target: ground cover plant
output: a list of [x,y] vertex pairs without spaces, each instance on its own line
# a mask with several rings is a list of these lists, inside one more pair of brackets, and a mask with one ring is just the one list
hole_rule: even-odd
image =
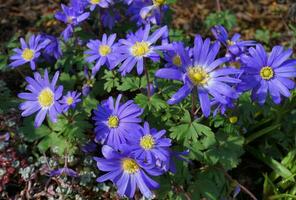
[[[7,27],[0,27],[7,39],[1,43],[0,66],[0,199],[200,199],[296,199],[296,94],[295,90],[296,62],[293,51],[296,34],[295,17],[296,3],[277,1],[261,1],[257,3],[233,1],[222,2],[159,0],[71,0],[59,2],[34,2],[49,9],[31,24],[29,29],[9,32]],[[267,22],[272,30],[253,20],[251,12],[257,20],[268,16]],[[2,6],[9,10],[15,4],[8,2]],[[285,24],[270,22],[271,18]],[[2,24],[8,23],[3,17]],[[233,10],[229,10],[229,5],[233,5]]]

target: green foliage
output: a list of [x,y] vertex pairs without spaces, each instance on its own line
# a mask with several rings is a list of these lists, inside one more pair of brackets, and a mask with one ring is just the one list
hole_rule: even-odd
[[19,100],[13,97],[12,97],[10,89],[9,89],[4,81],[0,80],[0,97],[1,101],[0,106],[0,113],[9,110],[10,108],[14,108],[17,107],[20,102]]
[[106,74],[102,77],[106,82],[104,84],[104,90],[106,90],[109,94],[113,88],[117,88],[119,85],[119,77],[118,79],[116,71],[114,71],[104,70],[104,74]]
[[264,29],[258,29],[257,31],[256,29],[255,38],[257,40],[263,42],[266,44],[268,44],[269,43],[271,39],[275,39],[281,36],[281,34],[276,32],[271,32],[270,30]]
[[204,22],[207,28],[211,28],[213,26],[218,24],[222,25],[227,29],[229,30],[235,26],[236,26],[237,22],[236,16],[233,14],[228,10],[224,11],[218,12],[214,12],[207,16]]

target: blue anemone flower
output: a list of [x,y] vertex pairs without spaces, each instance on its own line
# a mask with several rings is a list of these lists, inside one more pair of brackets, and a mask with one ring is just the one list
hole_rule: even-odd
[[19,109],[23,110],[22,115],[24,117],[28,116],[38,111],[37,115],[36,115],[34,123],[35,127],[39,127],[45,119],[47,113],[49,117],[52,122],[57,122],[57,117],[62,111],[62,107],[59,102],[62,95],[63,87],[61,86],[57,87],[55,86],[59,76],[59,72],[56,72],[51,82],[49,79],[47,70],[45,70],[43,79],[38,72],[34,72],[34,79],[30,77],[26,77],[26,81],[30,84],[25,88],[31,92],[29,93],[19,93],[17,97],[27,100],[19,105]]
[[190,57],[192,53],[191,49],[187,47],[185,47],[183,42],[173,42],[172,45],[172,50],[170,50],[164,53],[164,60],[168,63],[164,65],[166,66],[165,67],[179,68],[182,67],[183,63],[182,65],[181,55],[188,54],[186,55]]
[[78,176],[77,172],[72,169],[71,169],[67,167],[62,167],[64,168],[60,168],[56,170],[52,170],[50,173],[50,176],[59,176],[64,175],[73,177],[77,177]]
[[115,148],[119,148],[121,144],[125,144],[131,137],[135,137],[135,135],[139,134],[139,129],[142,127],[138,124],[142,121],[140,117],[144,110],[140,108],[131,100],[127,101],[126,103],[122,104],[120,102],[122,95],[119,95],[114,103],[114,99],[110,96],[108,100],[103,101],[94,112],[93,120],[95,121],[95,125],[96,141],[105,144],[109,145]]
[[90,5],[90,10],[93,11],[96,7],[107,8],[108,8],[110,4],[113,4],[113,0],[88,0],[88,1]]
[[157,62],[160,58],[159,53],[158,55],[157,50],[162,50],[169,49],[170,45],[153,46],[157,40],[164,35],[168,31],[167,26],[158,29],[150,36],[150,25],[146,25],[144,29],[140,28],[135,34],[128,34],[127,39],[122,39],[118,42],[122,44],[121,50],[122,54],[121,59],[123,60],[123,64],[120,66],[119,71],[124,75],[127,73],[131,72],[136,64],[137,72],[139,75],[143,73],[144,65],[144,58],[149,58]]
[[106,64],[109,69],[111,70],[115,68],[120,62],[121,60],[117,58],[120,57],[120,53],[118,51],[119,45],[118,43],[114,43],[116,38],[116,34],[113,34],[108,37],[106,34],[103,34],[102,40],[91,40],[87,43],[87,47],[90,49],[84,52],[89,57],[86,57],[86,61],[90,63],[91,63],[96,60],[96,63],[92,70],[92,74],[94,77],[97,72],[98,72],[101,67],[101,66]]
[[164,130],[158,131],[154,128],[150,129],[149,124],[145,121],[144,126],[144,127],[140,129],[140,134],[133,137],[131,137],[130,142],[132,153],[136,157],[146,161],[151,164],[156,162],[156,160],[158,160],[162,162],[165,162],[170,159],[170,151],[169,147],[171,146],[171,140],[163,137],[165,135],[166,131]]
[[67,112],[70,108],[74,109],[75,108],[77,103],[81,102],[80,95],[82,94],[75,91],[68,91],[68,93],[64,96],[63,97],[60,101],[61,105],[62,103],[63,108],[63,112]]
[[159,176],[164,172],[154,165],[150,165],[137,158],[133,157],[130,152],[130,147],[123,145],[120,152],[116,151],[109,146],[105,145],[102,149],[102,151],[104,158],[93,157],[97,162],[98,169],[107,173],[97,178],[97,182],[104,182],[110,180],[115,184],[118,189],[117,191],[120,196],[126,196],[133,199],[137,187],[143,195],[148,198],[152,198],[152,192],[150,191],[159,188],[159,184],[150,178],[147,174],[154,176]]
[[234,75],[241,73],[241,70],[223,67],[221,65],[228,61],[228,58],[224,57],[216,59],[218,53],[220,48],[220,42],[214,42],[213,45],[208,37],[204,42],[199,35],[195,37],[193,52],[193,60],[187,55],[181,55],[181,59],[183,65],[181,69],[167,68],[159,69],[155,74],[157,77],[181,81],[185,84],[174,94],[168,102],[170,104],[175,104],[180,102],[192,92],[192,90],[197,90],[198,97],[203,114],[207,117],[210,115],[211,109],[211,99],[212,97],[222,103],[227,103],[226,97],[237,99],[238,95],[236,91],[230,84],[239,83],[239,79],[232,77]]
[[58,11],[55,15],[55,18],[61,21],[68,25],[67,26],[65,30],[62,33],[63,36],[65,41],[66,41],[72,36],[74,29],[74,27],[78,25],[89,17],[89,12],[82,13],[79,7],[69,7],[63,4],[60,6],[62,7],[62,11]]
[[268,55],[264,48],[261,44],[257,44],[255,48],[251,47],[249,50],[248,55],[242,55],[241,60],[244,64],[243,68],[245,73],[242,76],[242,82],[238,88],[244,91],[248,90],[252,90],[252,96],[253,100],[257,100],[260,104],[264,104],[266,100],[268,93],[270,94],[274,103],[279,104],[281,101],[281,96],[288,97],[291,95],[289,90],[295,89],[295,83],[292,79],[296,76],[296,59],[289,59],[293,52],[292,49],[284,50],[283,46],[277,46],[273,47],[271,53]]
[[32,35],[29,40],[29,44],[27,46],[27,44],[23,38],[20,38],[21,48],[22,49],[16,48],[12,50],[17,53],[9,58],[13,61],[9,64],[10,67],[15,68],[26,63],[30,63],[30,66],[32,70],[36,70],[36,63],[35,63],[37,59],[40,55],[40,50],[45,48],[50,42],[50,40],[46,38],[47,39],[42,38],[41,35]]
[[249,40],[243,41],[245,40],[240,40],[241,35],[237,33],[234,34],[232,38],[229,38],[228,34],[225,28],[221,25],[216,25],[211,29],[213,34],[217,40],[223,44],[227,49],[226,57],[228,57],[233,61],[237,61],[240,57],[240,55],[246,51],[250,46],[254,46],[256,43],[255,41]]

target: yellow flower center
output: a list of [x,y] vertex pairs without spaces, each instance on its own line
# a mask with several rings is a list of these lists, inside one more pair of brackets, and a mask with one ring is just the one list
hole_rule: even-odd
[[111,48],[107,45],[101,45],[99,48],[99,52],[101,56],[105,56],[109,54],[111,52]]
[[54,93],[48,88],[44,88],[46,89],[43,89],[40,93],[38,97],[38,101],[41,106],[44,107],[49,107],[53,104],[54,100]]
[[238,121],[238,117],[237,116],[233,116],[229,118],[229,122],[233,124],[234,124]]
[[209,78],[209,76],[205,70],[201,67],[197,66],[199,67],[190,67],[188,70],[188,75],[190,79],[194,85],[203,85],[207,83]]
[[234,41],[228,40],[227,41],[227,45],[230,46],[234,45],[236,43]]
[[154,147],[155,143],[155,141],[152,135],[148,134],[148,135],[143,136],[140,141],[140,145],[143,149],[148,150],[152,149]]
[[99,4],[101,0],[91,0],[90,3],[93,4]]
[[143,41],[144,42],[137,42],[131,47],[131,51],[133,56],[137,56],[138,57],[143,56],[149,52],[150,51],[149,46],[149,44],[148,43]]
[[75,100],[71,97],[68,97],[66,101],[66,102],[68,105],[72,105],[74,101]]
[[70,24],[73,22],[73,17],[72,16],[68,16],[67,19],[67,23]]
[[179,67],[179,65],[180,67],[182,63],[181,58],[179,55],[175,55],[173,58],[173,64]]
[[119,120],[117,116],[110,116],[108,119],[108,126],[111,128],[117,128],[119,124]]
[[122,166],[124,171],[130,174],[133,174],[139,171],[140,167],[139,166],[136,162],[135,160],[128,158],[126,158],[122,160]]
[[30,48],[25,48],[22,53],[22,56],[24,60],[29,61],[33,59],[35,53],[34,50],[28,49]]
[[153,4],[156,6],[160,6],[164,4],[165,4],[166,0],[153,0]]
[[263,67],[260,71],[260,75],[262,79],[267,80],[271,80],[269,79],[273,78],[274,74],[274,72],[272,68],[268,66]]

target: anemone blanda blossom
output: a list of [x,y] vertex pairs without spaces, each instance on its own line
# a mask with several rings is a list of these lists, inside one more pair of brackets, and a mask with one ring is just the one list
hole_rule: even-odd
[[159,188],[159,184],[150,178],[147,174],[154,176],[162,175],[163,171],[153,165],[147,164],[131,155],[129,146],[123,145],[121,147],[121,152],[116,151],[109,146],[103,146],[102,151],[104,158],[93,157],[97,162],[97,167],[102,171],[109,172],[96,179],[98,182],[102,182],[110,180],[117,186],[117,191],[120,196],[126,196],[133,199],[137,187],[143,195],[148,198],[152,197],[152,190]]
[[155,163],[156,161],[157,160],[165,162],[170,159],[170,151],[169,147],[171,146],[171,140],[167,138],[163,137],[165,135],[166,131],[164,130],[158,131],[154,128],[150,129],[149,124],[145,121],[143,128],[140,129],[140,134],[135,136],[131,137],[130,142],[130,147],[132,150],[132,154],[137,158],[141,158],[139,159],[144,160],[151,164]]
[[241,73],[241,70],[223,67],[221,65],[228,61],[228,58],[224,57],[216,59],[220,46],[219,42],[214,42],[213,45],[208,37],[204,42],[199,34],[195,38],[193,52],[193,60],[187,55],[181,55],[182,64],[183,64],[182,68],[177,69],[171,68],[167,68],[159,69],[155,74],[157,77],[169,79],[182,81],[184,85],[174,94],[168,102],[170,104],[175,104],[180,102],[192,92],[192,90],[197,90],[198,98],[203,113],[207,118],[210,114],[211,110],[211,97],[222,103],[227,103],[226,97],[237,99],[238,95],[234,88],[229,85],[232,84],[236,84],[240,82],[240,80],[231,76]]
[[286,50],[281,46],[277,46],[273,47],[271,53],[268,55],[264,48],[261,44],[257,44],[255,48],[251,47],[249,50],[248,55],[242,55],[241,60],[245,65],[241,68],[244,70],[244,74],[242,76],[242,83],[239,85],[238,89],[245,91],[246,90],[252,90],[252,99],[257,100],[260,104],[264,104],[269,93],[274,103],[279,104],[281,101],[281,96],[288,97],[290,96],[290,90],[295,87],[295,83],[292,79],[296,76],[296,59],[289,59],[293,52],[291,49]]
[[62,49],[61,51],[60,41],[55,37],[51,35],[43,34],[42,35],[43,40],[47,39],[51,41],[46,46],[43,53],[44,57],[48,60],[50,60],[50,58],[54,57],[55,59],[59,59],[62,55]]
[[103,26],[109,28],[111,31],[112,29],[119,20],[121,19],[119,11],[114,7],[112,9],[104,10],[101,11],[101,18]]
[[130,18],[131,20],[136,22],[138,26],[143,25],[150,24],[155,24],[160,25],[162,20],[162,16],[164,16],[164,12],[166,12],[169,8],[165,0],[144,0],[146,1],[140,0],[129,1],[130,4],[127,13],[131,16]]
[[166,0],[152,0],[149,5],[143,7],[140,11],[140,15],[141,19],[152,23],[153,24],[157,24],[157,25],[161,24],[162,18],[162,17],[169,8],[170,7],[166,4]]
[[98,109],[94,111],[94,115],[93,120],[95,121],[95,125],[96,141],[105,144],[109,145],[115,148],[119,148],[120,145],[126,143],[131,137],[135,137],[135,135],[139,134],[139,130],[141,127],[139,124],[142,120],[139,118],[143,111],[144,110],[140,108],[130,100],[123,104],[120,103],[122,95],[119,95],[114,103],[114,99],[110,96],[108,100],[103,101],[101,105],[98,105]]
[[247,41],[240,40],[241,35],[237,33],[234,34],[232,38],[229,38],[228,34],[225,28],[221,25],[215,25],[211,30],[216,39],[224,45],[227,49],[226,57],[228,57],[233,61],[234,61],[240,58],[240,55],[246,51],[250,46],[254,46],[256,42],[251,40],[245,40]]
[[92,75],[95,76],[95,74],[100,70],[101,66],[106,64],[109,69],[111,70],[115,68],[120,62],[122,60],[118,59],[120,57],[120,53],[118,51],[119,45],[118,43],[114,43],[116,38],[116,34],[113,34],[108,37],[106,34],[103,34],[102,40],[91,40],[87,43],[87,47],[90,49],[84,52],[89,57],[86,57],[86,61],[90,63],[96,61],[95,65],[92,69]]
[[75,91],[68,91],[66,95],[64,96],[63,97],[60,101],[61,105],[62,103],[63,108],[63,112],[67,112],[70,108],[73,109],[75,108],[77,103],[81,102],[80,95],[82,94]]
[[96,7],[107,8],[108,8],[110,4],[113,4],[113,0],[88,0],[88,1],[90,5],[90,10],[93,11]]
[[52,170],[50,173],[50,176],[59,176],[64,175],[73,177],[77,177],[78,176],[77,172],[74,171],[74,170],[67,167],[62,167],[64,168],[60,168],[56,170]]
[[12,50],[17,53],[9,58],[13,61],[9,64],[10,67],[15,68],[26,63],[30,63],[30,66],[32,70],[36,70],[36,63],[35,63],[37,59],[40,55],[40,50],[44,49],[50,42],[50,40],[48,39],[42,39],[41,35],[32,35],[29,40],[29,44],[27,46],[27,44],[23,38],[20,38],[21,48],[16,48]]
[[155,51],[160,50],[166,50],[171,48],[170,45],[153,46],[155,42],[160,38],[168,31],[167,26],[157,29],[153,34],[149,36],[150,32],[150,25],[146,25],[144,29],[141,28],[135,33],[128,34],[127,39],[122,39],[118,42],[122,44],[121,51],[122,55],[121,58],[123,62],[119,69],[122,75],[127,75],[125,74],[131,72],[135,65],[139,75],[143,73],[144,65],[144,58],[149,58],[154,61],[158,61],[160,58],[159,54]]
[[25,88],[31,92],[27,93],[19,93],[18,96],[20,98],[26,100],[26,101],[20,104],[19,108],[23,111],[21,116],[25,117],[30,115],[38,111],[37,115],[36,115],[34,123],[35,127],[39,127],[44,120],[47,114],[48,114],[51,121],[55,123],[57,121],[57,117],[62,111],[62,107],[59,102],[62,95],[63,88],[64,87],[60,86],[56,88],[56,84],[59,76],[59,72],[56,72],[51,82],[49,79],[47,70],[45,70],[43,79],[38,72],[34,72],[34,79],[30,77],[26,77],[26,81],[30,84]]
[[88,0],[70,0],[70,7],[73,7],[74,9],[75,10],[79,13],[83,13],[86,8],[87,7],[89,3]]
[[164,53],[164,58],[167,63],[166,62],[165,67],[170,67],[177,68],[182,67],[182,63],[181,56],[179,55],[183,54],[187,54],[189,56],[191,55],[191,51],[190,48],[184,46],[183,42],[173,42],[172,45],[172,50],[170,50]]
[[55,18],[61,21],[68,25],[67,26],[65,30],[62,33],[63,36],[65,41],[66,41],[72,36],[74,29],[74,27],[78,25],[89,17],[89,12],[82,13],[80,9],[76,7],[69,7],[63,4],[60,6],[62,7],[62,11],[58,11],[55,15]]

